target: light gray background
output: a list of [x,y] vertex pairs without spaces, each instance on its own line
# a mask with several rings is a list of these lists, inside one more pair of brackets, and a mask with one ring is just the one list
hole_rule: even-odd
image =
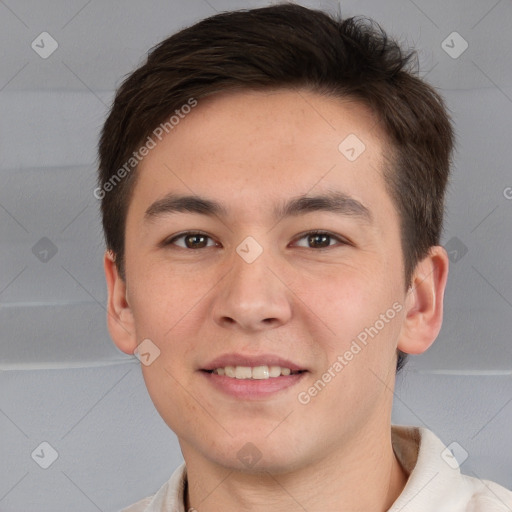
[[[103,242],[96,200],[94,196],[97,138],[115,89],[152,46],[180,28],[219,11],[268,5],[266,1],[190,0],[186,1],[2,0],[0,4],[0,511],[116,511],[158,490],[182,459],[176,439],[155,411],[144,386],[138,360],[117,351],[107,334],[105,316],[106,290],[102,267]],[[442,92],[453,115],[458,139],[452,182],[448,192],[444,244],[450,251],[451,263],[445,302],[445,319],[439,338],[427,354],[411,357],[397,383],[392,422],[430,427],[447,445],[456,440],[470,454],[460,468],[466,474],[492,480],[512,489],[512,293],[511,289],[512,151],[512,3],[507,0],[414,0],[341,1],[343,16],[369,15],[406,45],[419,48],[422,75]],[[30,46],[43,30],[50,33],[60,46],[48,59],[42,59]],[[58,452],[58,459],[46,470],[35,463],[30,454],[45,440]],[[470,46],[456,59],[442,49],[442,42],[456,30]],[[39,261],[32,249],[43,236],[51,240],[58,252],[47,261]],[[340,7],[335,1],[296,2],[334,12]]]

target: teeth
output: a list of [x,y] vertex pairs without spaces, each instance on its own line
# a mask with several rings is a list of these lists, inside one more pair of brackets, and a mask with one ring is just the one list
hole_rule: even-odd
[[270,374],[268,366],[259,366],[253,368],[251,373],[253,374],[250,376],[254,379],[268,379],[270,376]]
[[235,367],[235,377],[238,379],[247,379],[252,378],[252,369],[249,367],[248,367],[239,366]]
[[287,376],[291,374],[300,373],[298,372],[292,372],[289,368],[285,368],[278,366],[268,366],[264,365],[262,366],[253,367],[239,366],[227,366],[223,368],[216,368],[212,373],[238,379],[253,379],[262,380],[279,377],[280,375]]
[[272,377],[279,377],[281,374],[281,367],[279,366],[271,366],[269,369],[269,376]]

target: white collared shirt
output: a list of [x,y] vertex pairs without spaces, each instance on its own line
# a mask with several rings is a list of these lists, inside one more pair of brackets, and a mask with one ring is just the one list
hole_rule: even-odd
[[[407,482],[402,492],[388,512],[512,512],[512,492],[496,483],[462,474],[455,460],[450,458],[442,441],[428,429],[422,427],[391,425],[392,441],[393,450],[402,466],[409,475]],[[186,464],[182,463],[175,471],[171,477],[154,496],[146,498],[123,510],[122,512],[185,512]]]

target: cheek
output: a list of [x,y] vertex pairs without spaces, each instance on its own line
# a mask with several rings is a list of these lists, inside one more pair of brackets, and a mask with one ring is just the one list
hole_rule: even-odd
[[160,382],[168,382],[173,385],[173,377],[184,383],[189,377],[198,348],[205,339],[200,336],[201,328],[208,320],[207,296],[213,286],[205,274],[200,277],[190,272],[182,274],[151,271],[149,269],[134,275],[141,284],[136,290],[132,308],[138,341],[148,338],[157,346],[160,352],[158,361],[172,376],[167,375],[163,369],[152,371],[150,366],[147,370],[147,385],[155,384],[155,393],[162,394],[158,387]]
[[164,265],[155,265],[147,262],[140,264],[132,273],[132,285],[129,290],[132,299],[130,303],[136,324],[152,331],[160,337],[180,322],[194,306],[206,290],[206,286],[199,277],[195,276],[190,272],[172,272]]
[[375,289],[375,275],[368,269],[354,266],[340,265],[330,273],[323,276],[321,281],[314,278],[302,281],[300,297],[304,297],[304,304],[309,305],[326,327],[330,329],[333,336],[340,340],[346,340],[356,333],[355,329],[372,316],[372,311],[378,307],[379,299],[379,291]]
[[[143,376],[148,393],[156,409],[167,425],[174,431],[179,433],[185,429],[191,429],[196,422],[193,418],[199,418],[201,415],[197,402],[190,393],[184,392],[190,385],[186,379],[187,376],[179,373],[175,367],[171,366],[164,355],[148,367],[142,365],[142,370]],[[187,425],[183,426],[183,421],[180,414],[176,414],[176,411],[186,411]]]
[[[399,333],[403,312],[403,306],[399,289],[400,282],[393,279],[394,271],[390,268],[385,275],[384,270],[376,267],[362,272],[360,268],[340,268],[323,281],[324,286],[315,285],[314,281],[302,282],[299,296],[304,298],[304,304],[311,307],[309,313],[307,307],[299,306],[309,317],[314,330],[314,339],[323,340],[323,344],[331,363],[335,361],[338,355],[343,355],[349,350],[350,366],[368,365],[381,359],[387,360],[387,352],[391,358],[395,349],[393,345]],[[352,343],[357,341],[360,349]],[[383,274],[388,277],[383,280]],[[356,359],[359,363],[353,364]]]

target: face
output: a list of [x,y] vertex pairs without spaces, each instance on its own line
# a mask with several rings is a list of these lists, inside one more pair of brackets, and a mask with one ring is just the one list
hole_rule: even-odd
[[[385,188],[383,174],[385,141],[370,111],[355,102],[324,97],[311,92],[278,91],[224,93],[204,99],[143,159],[127,215],[125,252],[126,288],[117,276],[108,284],[112,297],[114,284],[126,300],[119,318],[131,335],[111,331],[118,347],[130,354],[144,340],[146,363],[141,366],[148,391],[162,418],[178,436],[185,458],[194,457],[227,467],[243,468],[248,454],[258,456],[267,470],[284,471],[322,459],[389,423],[395,372],[395,355],[411,305],[405,291],[398,214]],[[302,373],[266,378],[265,366],[289,367]],[[236,365],[234,377],[204,371]],[[179,200],[179,196],[194,196],[195,200]]]

